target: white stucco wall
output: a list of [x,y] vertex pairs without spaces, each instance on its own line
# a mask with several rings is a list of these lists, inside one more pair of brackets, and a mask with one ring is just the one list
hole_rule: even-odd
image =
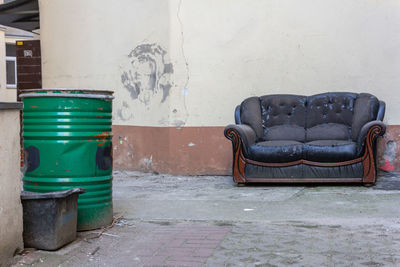
[[1,162],[0,167],[0,266],[8,266],[15,252],[19,250],[23,249],[22,233],[23,229],[22,218],[22,208],[20,198],[20,194],[21,176],[19,162],[20,164],[19,114],[19,110],[2,110],[0,107],[0,128],[3,129],[0,141],[0,158]]
[[[114,124],[127,125],[168,126],[175,125],[198,126],[221,126],[233,122],[233,108],[248,96],[278,93],[301,94],[307,95],[329,91],[370,92],[387,103],[386,123],[399,125],[400,95],[398,87],[400,83],[400,3],[395,0],[382,1],[362,0],[329,0],[323,1],[267,0],[122,0],[111,2],[104,0],[40,0],[43,79],[43,87],[65,87],[115,90]],[[137,95],[135,86],[145,90]],[[168,97],[163,94],[165,88],[170,88]],[[125,72],[125,79],[120,79]],[[148,83],[153,78],[154,84]]]

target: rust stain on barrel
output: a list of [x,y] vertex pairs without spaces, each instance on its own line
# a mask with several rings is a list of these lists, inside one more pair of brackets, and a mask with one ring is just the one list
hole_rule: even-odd
[[110,135],[108,132],[104,132],[102,133],[97,135],[93,135],[95,138],[96,136],[96,141],[97,141],[101,142],[96,145],[100,146],[104,145],[106,140]]

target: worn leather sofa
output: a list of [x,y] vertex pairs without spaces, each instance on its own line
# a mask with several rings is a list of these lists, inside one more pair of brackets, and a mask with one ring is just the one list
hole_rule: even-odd
[[382,121],[385,113],[385,103],[369,93],[332,92],[310,96],[294,95],[267,95],[260,97],[251,97],[244,100],[235,110],[235,125],[228,125],[225,129],[225,136],[232,141],[233,149],[233,175],[234,181],[240,184],[253,182],[294,183],[310,182],[315,183],[332,183],[336,182],[345,183],[362,183],[366,185],[374,185],[376,178],[376,139],[385,133],[385,125]]

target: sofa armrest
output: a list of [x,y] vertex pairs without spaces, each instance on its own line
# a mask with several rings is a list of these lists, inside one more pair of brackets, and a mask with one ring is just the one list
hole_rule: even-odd
[[384,119],[386,105],[384,101],[379,101],[379,106],[377,116],[377,120],[383,121],[383,117]]
[[241,108],[239,104],[237,107],[236,105],[235,112],[235,123],[238,124],[242,124],[240,114],[240,108]]
[[378,120],[374,120],[376,121],[371,121],[363,125],[358,136],[357,141],[358,150],[358,154],[362,153],[365,143],[368,139],[371,143],[371,144],[375,141],[377,137],[381,136],[385,133],[386,129],[386,126],[382,121]]
[[240,144],[239,139],[243,145],[243,150],[244,148],[245,153],[247,153],[247,149],[256,142],[256,134],[254,130],[248,125],[244,124],[239,124],[241,125],[228,125],[225,129],[224,133],[227,138],[232,141],[234,147],[234,151],[238,149],[239,142]]

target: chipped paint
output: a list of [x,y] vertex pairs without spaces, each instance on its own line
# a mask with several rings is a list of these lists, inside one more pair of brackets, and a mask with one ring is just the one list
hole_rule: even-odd
[[380,161],[380,166],[378,167],[382,170],[387,171],[394,171],[395,169],[394,162],[396,158],[397,143],[395,141],[391,140],[388,140],[385,147],[385,153],[384,151],[383,157]]
[[187,96],[189,93],[188,89],[184,88],[181,89],[181,93],[183,96]]
[[92,136],[97,138],[96,141],[101,142],[96,145],[101,146],[105,144],[107,138],[111,136],[110,135],[108,132],[103,132],[103,133],[96,135],[94,135]]
[[149,158],[143,158],[143,162],[142,167],[143,170],[148,171],[152,169],[153,159],[151,154]]
[[169,121],[168,118],[162,117],[159,121],[158,119],[158,124],[161,126],[167,126],[169,125]]
[[384,171],[394,171],[395,167],[394,166],[387,157],[386,159],[385,157],[384,162],[385,162],[384,164],[380,166],[380,169]]
[[184,126],[185,125],[185,121],[181,120],[174,120],[172,123],[172,125],[179,127]]
[[169,95],[173,84],[170,81],[170,76],[173,72],[173,67],[172,63],[165,63],[165,57],[167,53],[161,46],[155,43],[151,44],[144,43],[137,46],[128,54],[128,64],[123,68],[121,76],[121,82],[123,85],[129,92],[132,99],[138,100],[146,105],[149,105],[151,101],[156,100],[156,102],[163,103]]
[[128,151],[127,153],[127,157],[131,157],[130,158],[134,159],[134,157],[133,153],[132,153]]
[[195,144],[192,142],[191,142],[187,145],[190,147],[192,147],[196,145],[197,144]]

